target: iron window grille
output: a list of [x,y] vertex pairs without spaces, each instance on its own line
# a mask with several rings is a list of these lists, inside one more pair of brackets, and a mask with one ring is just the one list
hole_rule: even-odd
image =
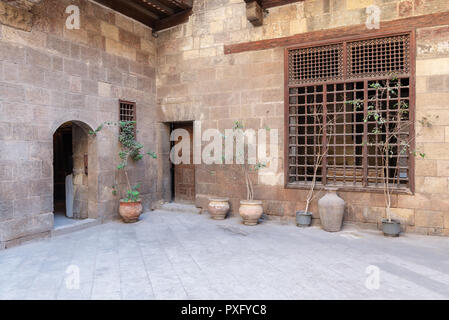
[[[408,192],[413,191],[413,158],[410,147],[406,152],[401,142],[414,136],[413,118],[414,114],[414,79],[412,73],[412,33],[371,39],[345,41],[335,44],[312,47],[286,49],[286,140],[288,144],[286,151],[286,187],[307,187],[312,181],[316,171],[316,180],[318,185],[359,190],[384,190],[384,177],[388,177],[390,189]],[[379,150],[388,135],[388,130],[399,130],[398,138],[390,142],[391,146],[390,155],[387,161]],[[374,107],[386,123],[382,126],[369,114]],[[319,165],[315,165],[317,158],[321,153],[322,159]],[[401,106],[407,106],[407,112],[402,112]]]
[[136,115],[136,103],[122,100],[120,100],[119,103],[119,121],[134,121],[134,134],[136,135],[137,130]]

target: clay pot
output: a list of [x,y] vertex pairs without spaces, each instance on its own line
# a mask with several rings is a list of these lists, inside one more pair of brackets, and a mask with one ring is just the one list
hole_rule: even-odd
[[240,205],[239,212],[242,218],[245,225],[252,226],[257,225],[260,218],[261,218],[263,211],[262,201],[256,200],[242,200],[241,202],[240,200]]
[[122,200],[120,202],[119,211],[120,215],[125,223],[132,223],[138,221],[139,217],[143,210],[143,208],[140,200],[136,202],[130,202]]
[[322,228],[326,231],[331,232],[335,232],[340,231],[342,226],[345,207],[345,201],[339,197],[336,193],[337,189],[329,189],[328,193],[318,201],[318,206],[321,223]]
[[211,218],[217,220],[222,220],[226,218],[226,214],[227,214],[230,208],[229,203],[229,198],[221,198],[215,197],[217,198],[211,198],[209,199],[208,210],[209,213]]

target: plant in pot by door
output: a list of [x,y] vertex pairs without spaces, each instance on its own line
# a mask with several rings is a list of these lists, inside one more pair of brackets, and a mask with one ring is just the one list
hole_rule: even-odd
[[[125,223],[132,223],[138,221],[143,209],[139,190],[142,185],[138,184],[132,187],[128,175],[128,163],[129,159],[136,161],[142,160],[145,155],[147,155],[154,159],[157,158],[156,154],[153,152],[142,153],[143,145],[136,141],[135,136],[135,128],[134,130],[135,121],[118,121],[119,131],[119,141],[121,145],[121,149],[118,155],[121,161],[117,167],[118,171],[123,171],[125,176],[127,185],[126,196],[122,199],[120,199],[119,209],[119,213]],[[95,135],[103,128],[103,124],[94,131],[90,131],[88,134]],[[107,125],[117,125],[117,123],[110,122],[106,122]],[[113,194],[116,195],[117,191],[114,185],[113,190]]]
[[[263,213],[262,201],[258,200],[254,200],[254,191],[253,184],[251,180],[250,172],[258,172],[262,168],[266,167],[265,164],[256,162],[249,159],[245,162],[244,152],[245,146],[249,146],[246,142],[243,146],[243,150],[237,150],[237,156],[244,161],[240,161],[242,173],[245,180],[247,195],[246,200],[241,200],[240,202],[239,213],[241,216],[245,225],[252,226],[257,225]],[[243,131],[243,125],[240,121],[235,121],[233,126],[234,136],[234,140],[241,139],[240,141],[245,141],[245,135]],[[254,164],[250,164],[250,162],[254,162]]]
[[[257,225],[259,220],[263,214],[263,210],[262,201],[258,200],[254,200],[254,195],[253,186],[249,172],[252,170],[249,166],[244,165],[242,166],[246,184],[247,192],[247,200],[240,200],[240,205],[239,212],[242,218],[245,225],[252,226]],[[257,171],[264,166],[261,164],[256,164],[253,169],[255,171]]]
[[120,215],[125,223],[132,223],[138,221],[139,217],[142,212],[143,208],[139,197],[141,193],[137,190],[140,188],[140,183],[135,186],[131,187],[131,189],[127,190],[127,196],[120,200],[119,211]]
[[210,215],[211,218],[217,220],[224,220],[230,208],[229,203],[229,198],[214,197],[210,197],[212,198],[209,198],[208,211]]

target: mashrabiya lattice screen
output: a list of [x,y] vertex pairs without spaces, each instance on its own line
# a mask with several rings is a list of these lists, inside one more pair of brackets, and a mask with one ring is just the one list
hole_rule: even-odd
[[[408,35],[349,42],[330,46],[289,50],[288,65],[288,112],[289,116],[288,139],[288,184],[305,185],[313,180],[316,156],[326,149],[322,162],[317,169],[317,181],[323,185],[334,186],[373,188],[383,188],[383,177],[387,174],[384,161],[388,161],[387,166],[390,186],[400,190],[410,188],[410,159],[409,152],[405,152],[400,142],[408,138],[413,129],[410,125],[410,114],[413,110],[410,99],[410,40]],[[389,131],[399,132],[394,141],[389,141],[391,146],[389,160],[384,160],[381,150]],[[369,114],[374,109],[378,110],[378,115],[382,117],[383,124]],[[346,69],[342,67],[343,56],[347,57]],[[330,62],[329,66],[323,66],[323,62]],[[404,113],[403,106],[407,106],[408,110]]]

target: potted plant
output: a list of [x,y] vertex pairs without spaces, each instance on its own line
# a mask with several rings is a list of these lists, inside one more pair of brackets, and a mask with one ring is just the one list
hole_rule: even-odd
[[[121,149],[119,153],[120,162],[117,167],[118,171],[123,171],[126,179],[127,187],[124,198],[120,199],[119,209],[119,213],[125,223],[132,223],[138,221],[143,209],[139,190],[142,185],[138,184],[131,186],[128,174],[128,162],[130,158],[133,161],[141,161],[145,155],[147,155],[154,159],[157,158],[156,154],[153,152],[142,153],[143,145],[136,141],[135,136],[136,131],[134,130],[135,121],[118,121],[119,131],[119,141],[121,145]],[[89,134],[96,135],[103,127],[103,123],[101,126],[94,131],[90,131]],[[104,124],[111,125],[117,125],[117,123],[109,122],[105,122]],[[117,195],[117,190],[115,186],[113,186],[113,194]]]
[[[318,172],[322,164],[323,160],[328,153],[329,149],[329,145],[332,140],[332,136],[333,136],[335,119],[329,115],[326,117],[326,134],[327,138],[325,143],[319,143],[317,146],[317,150],[314,156],[312,180],[310,183],[306,199],[305,209],[296,212],[296,223],[298,227],[307,227],[311,225],[313,216],[313,213],[309,211],[310,204],[321,194],[323,187],[320,188],[319,192],[315,193],[315,189],[317,184]],[[322,116],[323,117],[322,107],[316,107],[310,111],[310,115],[314,117],[314,123],[318,124],[319,131],[317,136],[322,136],[324,128]],[[320,217],[322,221],[322,226],[324,220],[324,229],[328,229],[326,223],[330,219],[335,219],[333,218],[327,218],[327,214],[335,216],[335,212],[326,212],[322,210],[320,212]]]
[[[399,165],[394,166],[394,173],[391,172],[390,162],[402,154],[408,153],[411,156],[418,156],[425,158],[425,153],[415,151],[411,152],[412,143],[415,137],[410,137],[409,134],[413,121],[409,115],[409,104],[405,101],[400,99],[400,79],[393,77],[391,79],[369,84],[371,91],[376,92],[368,99],[367,108],[367,114],[363,122],[373,124],[372,135],[375,138],[378,133],[384,137],[378,141],[365,141],[362,143],[377,148],[377,152],[381,155],[381,176],[385,201],[385,218],[381,218],[382,229],[385,236],[398,237],[401,231],[400,221],[392,218],[391,205],[391,197],[392,193],[391,180],[398,176]],[[392,106],[398,111],[395,112],[386,112],[382,107],[382,103],[377,102],[382,101],[399,101]],[[357,108],[363,108],[363,101],[347,101],[352,104]],[[419,121],[423,126],[431,127],[431,123],[425,117]]]
[[[250,164],[249,161],[244,161],[244,153],[245,147],[249,144],[245,143],[243,146],[243,150],[238,150],[239,156],[243,157],[243,164],[241,164],[241,168],[242,174],[245,180],[247,195],[246,200],[241,200],[240,202],[239,213],[241,216],[245,225],[252,226],[257,225],[263,213],[263,208],[262,201],[258,200],[254,200],[254,193],[253,182],[252,184],[250,173],[259,171],[262,168],[266,166],[265,164],[258,162],[254,164]],[[235,121],[233,127],[234,135],[234,139],[240,138],[244,140],[243,124],[239,121]]]
[[210,215],[211,218],[217,220],[221,220],[225,219],[228,212],[230,208],[229,202],[229,198],[221,197],[211,197],[210,199],[209,197],[208,211]]
[[261,168],[261,164],[257,165],[254,165],[252,169],[249,165],[242,165],[242,169],[245,179],[247,191],[247,200],[240,200],[240,205],[239,212],[242,218],[245,225],[252,226],[257,225],[259,220],[263,214],[263,210],[262,201],[258,200],[254,200],[254,195],[253,186],[249,172],[252,170],[257,171]]

